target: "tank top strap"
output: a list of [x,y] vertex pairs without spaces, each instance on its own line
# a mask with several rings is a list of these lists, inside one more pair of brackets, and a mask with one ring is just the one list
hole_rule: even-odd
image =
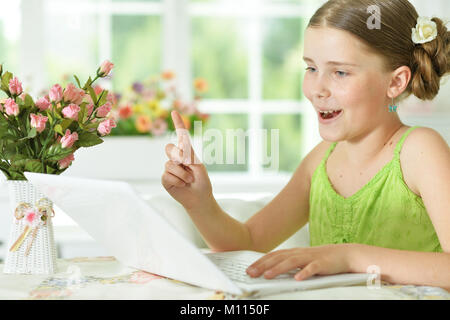
[[325,154],[325,155],[322,161],[324,163],[326,162],[331,153],[334,149],[336,146],[338,142],[333,142],[335,143],[332,143]]
[[395,149],[394,154],[395,157],[399,157],[400,153],[401,150],[403,145],[406,138],[410,133],[413,130],[421,126],[414,126],[412,127],[411,127],[403,134],[401,138],[397,144]]

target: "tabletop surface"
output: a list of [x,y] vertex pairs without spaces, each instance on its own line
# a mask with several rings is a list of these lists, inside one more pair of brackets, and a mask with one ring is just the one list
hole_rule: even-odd
[[[245,298],[218,291],[202,288],[135,269],[122,265],[113,257],[82,257],[70,259],[57,259],[57,273],[50,275],[25,275],[0,273],[0,299],[28,300],[33,299],[88,299],[105,300],[114,299],[127,300],[131,299],[168,300],[224,300],[253,299],[249,297]],[[272,300],[311,299],[327,300],[334,299],[385,300],[402,300],[439,299],[450,300],[450,293],[441,288],[424,286],[382,284],[377,287],[363,285],[357,286],[329,288],[284,293],[262,297],[262,299]],[[4,266],[0,264],[0,271]]]

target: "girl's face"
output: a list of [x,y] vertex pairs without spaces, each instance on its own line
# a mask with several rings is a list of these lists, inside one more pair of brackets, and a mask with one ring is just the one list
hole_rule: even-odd
[[[365,44],[349,33],[338,29],[324,27],[314,28],[309,27],[305,32],[304,49],[304,59],[307,65],[307,69],[303,84],[303,93],[311,102],[317,112],[320,135],[325,141],[339,141],[356,139],[360,136],[370,131],[386,118],[388,111],[387,107],[389,103],[387,93],[390,80],[389,73],[383,71],[383,61],[379,56],[368,51]],[[323,114],[319,111],[327,111],[329,114]]]

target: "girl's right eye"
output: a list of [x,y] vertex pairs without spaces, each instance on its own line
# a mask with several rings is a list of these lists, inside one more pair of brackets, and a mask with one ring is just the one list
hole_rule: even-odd
[[304,70],[309,71],[315,71],[315,69],[311,67],[308,67]]

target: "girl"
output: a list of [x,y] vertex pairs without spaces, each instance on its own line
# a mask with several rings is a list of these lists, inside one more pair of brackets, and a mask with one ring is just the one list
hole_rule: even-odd
[[[439,18],[428,19],[419,17],[414,7],[406,0],[329,0],[313,15],[305,32],[304,59],[308,65],[303,84],[303,92],[317,112],[322,141],[303,160],[288,183],[275,198],[246,222],[241,223],[232,218],[221,209],[214,198],[206,169],[195,156],[179,114],[174,111],[172,116],[179,138],[179,147],[169,143],[165,148],[169,158],[161,182],[172,197],[183,205],[207,243],[213,251],[251,250],[269,253],[251,265],[247,271],[250,276],[272,278],[293,269],[302,268],[294,277],[299,281],[316,274],[322,275],[349,272],[365,272],[369,266],[377,265],[382,280],[394,283],[439,286],[450,290],[450,149],[442,137],[434,130],[422,127],[408,127],[400,121],[394,104],[413,94],[420,99],[431,100],[438,94],[441,79],[450,72],[450,33]],[[311,247],[270,252],[308,222],[309,226]],[[372,25],[369,12],[375,8],[379,13],[379,27]]]

